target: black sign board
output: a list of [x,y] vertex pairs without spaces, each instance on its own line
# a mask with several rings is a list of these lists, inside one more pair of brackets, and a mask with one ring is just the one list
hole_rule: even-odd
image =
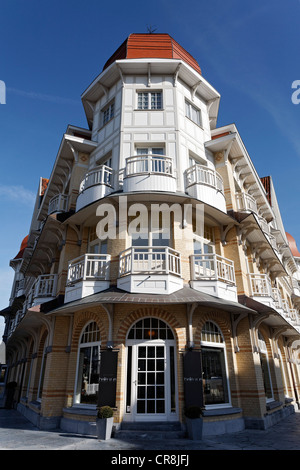
[[203,409],[203,388],[202,371],[201,350],[190,350],[183,353],[183,375],[184,385],[185,407],[188,408],[191,406],[197,406]]
[[106,406],[115,407],[116,405],[116,394],[117,372],[118,351],[108,349],[101,351],[100,371],[99,380],[98,405],[98,407]]

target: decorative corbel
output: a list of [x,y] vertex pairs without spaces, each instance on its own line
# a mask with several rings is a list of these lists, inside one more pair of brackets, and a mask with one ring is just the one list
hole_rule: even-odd
[[224,247],[227,244],[226,239],[227,235],[229,232],[235,225],[234,223],[230,223],[232,224],[228,224],[224,229],[224,226],[222,225],[219,226],[220,232],[221,242]]
[[202,82],[202,80],[200,80],[192,87],[192,91],[191,96],[193,101],[194,99],[194,97],[198,87]]
[[242,313],[237,315],[235,314],[231,314],[232,328],[233,339],[234,345],[234,350],[236,353],[240,351],[239,345],[238,344],[237,327],[240,321],[246,317],[247,315],[247,313]]
[[181,63],[179,63],[177,67],[173,77],[173,82],[175,88],[177,86],[177,82],[180,69],[181,65]]
[[150,87],[151,85],[151,65],[152,64],[148,63],[148,81],[147,86]]

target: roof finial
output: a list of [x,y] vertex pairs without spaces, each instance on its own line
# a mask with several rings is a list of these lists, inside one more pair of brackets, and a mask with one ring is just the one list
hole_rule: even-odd
[[153,29],[152,25],[148,26],[147,24],[147,29],[149,34],[150,34],[154,33],[157,29],[158,28]]

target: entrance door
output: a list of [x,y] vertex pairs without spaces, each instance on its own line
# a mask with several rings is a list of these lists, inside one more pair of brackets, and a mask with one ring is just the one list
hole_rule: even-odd
[[[146,325],[152,324],[151,320],[154,320],[154,325],[162,326],[155,333],[153,328],[146,329],[146,333],[150,338],[156,335],[156,339],[145,340],[144,338],[127,340],[128,359],[127,374],[127,391],[125,420],[136,421],[170,421],[178,419],[177,410],[177,399],[175,373],[175,339],[166,339],[168,328],[173,338],[173,334],[167,325],[159,319],[144,319]],[[136,325],[141,325],[140,321]],[[159,336],[164,336],[164,338],[159,338]]]

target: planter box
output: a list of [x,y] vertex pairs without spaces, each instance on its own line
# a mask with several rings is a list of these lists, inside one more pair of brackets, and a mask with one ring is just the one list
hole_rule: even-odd
[[192,440],[201,440],[202,438],[203,422],[203,418],[198,418],[194,419],[186,418],[186,422],[188,435],[188,438]]
[[114,418],[112,416],[111,418],[97,419],[96,420],[97,435],[98,439],[103,440],[107,440],[111,438],[113,423]]

